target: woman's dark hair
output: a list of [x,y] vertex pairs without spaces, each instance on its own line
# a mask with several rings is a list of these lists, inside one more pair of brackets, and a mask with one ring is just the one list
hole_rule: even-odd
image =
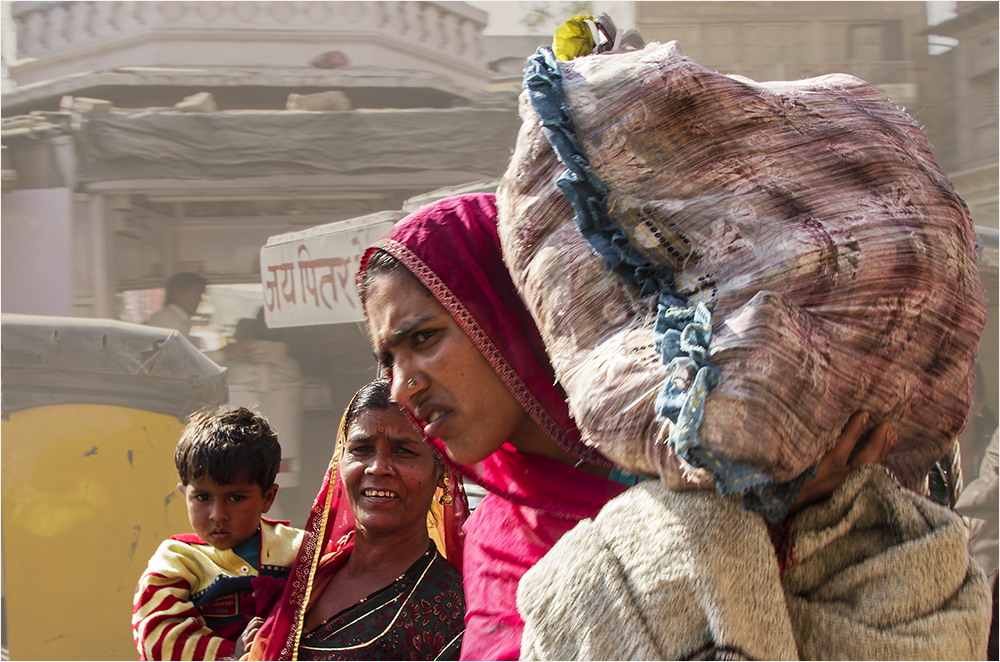
[[392,272],[399,268],[407,269],[398,259],[383,249],[375,249],[369,256],[365,263],[363,275],[358,284],[360,299],[364,302],[371,283],[375,276]]
[[345,416],[345,430],[349,428],[361,412],[368,409],[383,410],[398,406],[391,401],[391,385],[388,379],[381,378],[368,383],[357,393],[349,406]]
[[218,485],[231,485],[242,475],[246,481],[260,485],[263,494],[274,484],[281,460],[281,449],[275,432],[265,418],[244,407],[224,409],[214,414],[194,413],[183,431],[175,451],[175,463],[181,481],[184,485],[207,474]]

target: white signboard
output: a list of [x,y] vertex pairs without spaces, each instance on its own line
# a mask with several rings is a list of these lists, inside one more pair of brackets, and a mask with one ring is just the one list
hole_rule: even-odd
[[395,221],[403,216],[403,212],[382,212],[355,219],[323,225],[308,230],[271,237],[261,251],[261,275],[264,292],[265,322],[271,328],[364,321],[364,314],[355,284],[355,277],[364,251],[392,227]]

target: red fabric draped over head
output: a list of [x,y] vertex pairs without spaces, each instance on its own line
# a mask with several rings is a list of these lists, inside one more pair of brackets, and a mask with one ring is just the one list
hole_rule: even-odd
[[[371,255],[380,248],[400,261],[439,301],[490,364],[524,410],[561,448],[587,463],[611,467],[609,460],[581,442],[580,433],[569,413],[563,390],[558,386],[537,326],[522,301],[504,263],[496,225],[496,205],[493,193],[473,193],[446,198],[424,208],[397,223],[393,232],[366,251],[358,274],[359,290]],[[576,517],[589,517],[556,485],[550,500],[534,485],[511,481],[509,455],[516,452],[508,443],[500,451],[478,465],[457,468],[490,491],[514,502]],[[429,442],[443,452],[444,445],[433,438]]]

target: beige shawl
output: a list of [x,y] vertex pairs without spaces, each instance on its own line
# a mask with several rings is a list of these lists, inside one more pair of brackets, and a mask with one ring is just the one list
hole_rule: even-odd
[[992,598],[983,571],[968,557],[965,527],[955,514],[902,487],[881,467],[866,467],[853,474],[828,500],[799,512],[784,532],[770,532],[761,516],[741,510],[739,502],[710,491],[671,492],[656,481],[646,481],[610,502],[594,521],[586,520],[565,536],[521,581],[517,603],[525,621],[521,659],[685,659],[690,658],[775,659],[984,659]]

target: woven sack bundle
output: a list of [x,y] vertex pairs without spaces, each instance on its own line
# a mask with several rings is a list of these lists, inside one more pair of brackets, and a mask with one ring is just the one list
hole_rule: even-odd
[[[682,55],[673,42],[630,53],[593,55],[558,64],[540,50],[532,59],[520,100],[522,126],[511,163],[498,192],[500,234],[508,267],[539,328],[584,440],[620,465],[639,474],[658,476],[670,488],[715,485],[724,493],[746,494],[757,486],[801,485],[855,411],[871,411],[870,426],[889,420],[900,438],[887,463],[902,483],[915,488],[965,425],[972,393],[977,343],[985,321],[985,296],[977,269],[974,228],[966,206],[936,163],[917,123],[864,81],[841,73],[801,81],[760,83],[711,71]],[[757,503],[761,511],[788,506]]]

